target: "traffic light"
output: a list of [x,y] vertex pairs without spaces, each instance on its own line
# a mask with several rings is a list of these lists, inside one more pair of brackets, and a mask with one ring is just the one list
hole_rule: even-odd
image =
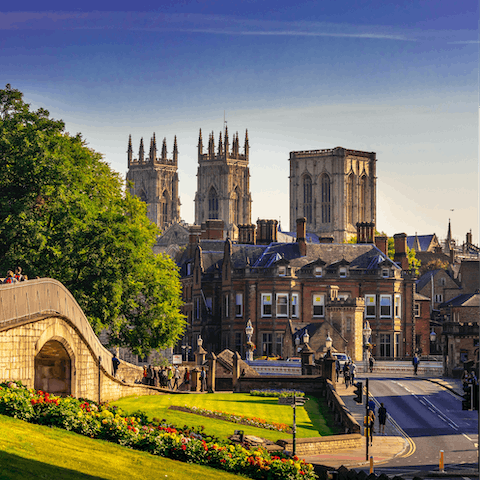
[[472,407],[472,401],[471,392],[472,392],[470,384],[464,384],[463,389],[465,393],[464,392],[462,403],[462,410],[470,410]]
[[357,382],[355,385],[355,396],[354,398],[355,402],[362,404],[363,394],[363,383],[361,382]]

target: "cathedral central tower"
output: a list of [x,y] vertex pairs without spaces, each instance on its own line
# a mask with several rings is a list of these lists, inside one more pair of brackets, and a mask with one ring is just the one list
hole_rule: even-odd
[[223,139],[220,131],[217,149],[215,145],[213,132],[209,135],[207,152],[203,153],[203,142],[201,129],[199,134],[198,149],[197,191],[195,198],[195,224],[200,225],[208,219],[223,219],[226,230],[231,232],[240,224],[251,224],[251,197],[249,183],[250,176],[249,169],[249,148],[248,131],[246,131],[243,153],[240,153],[240,146],[238,132],[233,136],[232,144],[230,145],[228,130],[226,126]]

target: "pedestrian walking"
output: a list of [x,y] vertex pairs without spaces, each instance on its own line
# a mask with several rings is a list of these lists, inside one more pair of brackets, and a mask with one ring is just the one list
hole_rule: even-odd
[[147,381],[147,385],[152,386],[154,386],[154,369],[153,371],[152,365],[149,365],[147,369],[147,375],[146,377]]
[[381,403],[380,406],[378,413],[379,427],[379,432],[381,435],[385,435],[385,427],[387,415],[387,411],[384,405],[384,403]]
[[174,382],[173,389],[177,389],[178,391],[179,386],[180,372],[177,365],[175,365],[174,378]]
[[348,362],[345,362],[343,367],[343,371],[344,379],[345,384],[347,384],[347,377],[349,377],[349,367]]
[[414,369],[414,375],[417,375],[419,362],[420,362],[417,354],[415,354],[412,361]]
[[336,379],[337,383],[339,381],[340,369],[340,363],[338,359],[336,359],[335,362]]
[[201,387],[201,391],[205,391],[207,390],[206,373],[205,369],[203,366],[202,369],[200,373]]
[[112,364],[113,376],[116,377],[116,375],[118,368],[120,364],[120,362],[118,358],[117,358],[115,354],[114,354],[112,358]]
[[173,373],[172,368],[173,367],[169,366],[167,372],[168,388],[171,389],[173,388],[172,381],[173,377]]
[[375,361],[372,355],[371,357],[370,355],[369,360],[369,365],[370,373],[373,373],[374,363]]
[[190,382],[190,373],[188,369],[188,367],[186,367],[184,374],[184,381],[185,389],[188,390],[189,390]]
[[147,367],[145,364],[143,367],[143,382],[144,384],[148,384],[147,381]]
[[368,430],[367,435],[367,442],[369,437],[370,445],[371,447],[373,444],[373,438],[375,419],[375,415],[373,411],[371,410],[370,409],[368,414],[367,421],[367,426]]
[[352,361],[349,366],[350,374],[350,382],[353,387],[354,384],[356,370],[356,366],[354,362]]

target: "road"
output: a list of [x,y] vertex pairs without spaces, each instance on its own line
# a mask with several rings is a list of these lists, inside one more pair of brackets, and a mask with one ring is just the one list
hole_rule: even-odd
[[370,391],[378,401],[384,403],[389,413],[407,436],[410,446],[405,454],[375,468],[375,473],[385,473],[389,475],[400,475],[420,471],[438,471],[439,466],[440,450],[444,451],[445,471],[478,468],[478,412],[462,410],[460,397],[440,386],[420,378],[369,378]]

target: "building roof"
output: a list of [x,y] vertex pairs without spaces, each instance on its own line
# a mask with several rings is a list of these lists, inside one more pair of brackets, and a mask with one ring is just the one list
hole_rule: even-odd
[[[413,247],[416,251],[427,252],[431,246],[439,245],[435,234],[429,234],[427,235],[419,235],[407,236],[407,244],[408,248],[412,249]],[[419,245],[420,249],[417,249]]]
[[450,300],[439,305],[439,308],[446,307],[480,307],[480,293],[468,293],[466,294],[462,294],[457,296]]
[[425,300],[431,301],[429,300],[432,300],[428,297],[415,292],[414,295],[414,300],[418,301]]

